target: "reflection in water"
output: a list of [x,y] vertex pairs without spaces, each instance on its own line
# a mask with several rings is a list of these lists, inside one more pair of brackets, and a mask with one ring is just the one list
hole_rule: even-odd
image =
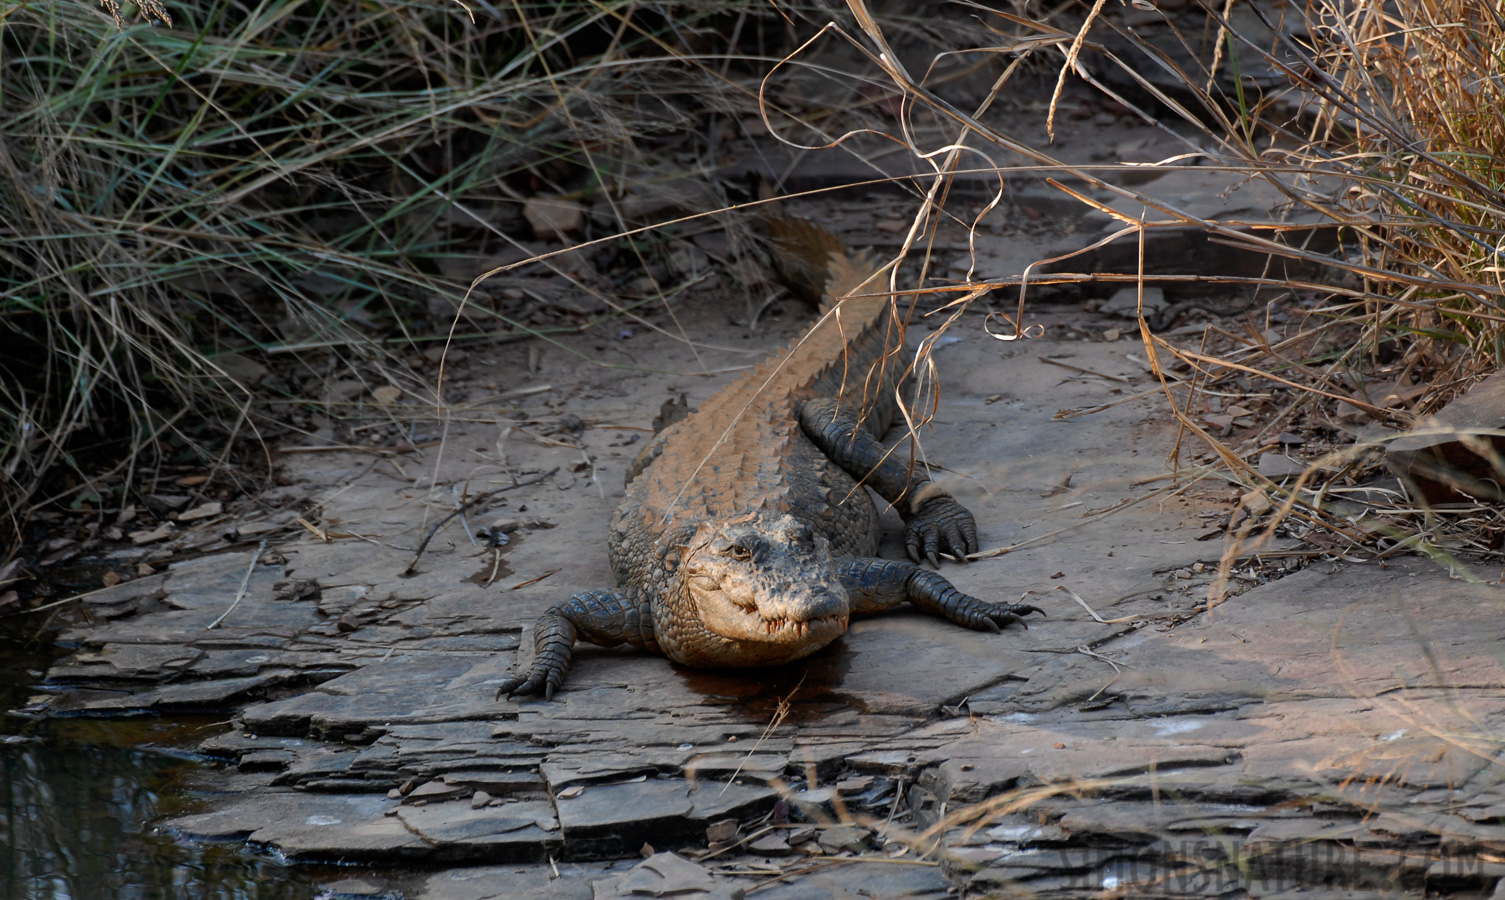
[[0,825],[0,898],[7,900],[61,900],[187,898],[312,898],[318,891],[303,873],[244,853],[240,845],[218,846],[179,842],[153,832],[152,820],[184,808],[181,779],[198,765],[160,751],[135,749],[130,745],[165,738],[181,732],[156,719],[129,723],[74,722],[34,723],[2,713],[24,704],[28,683],[36,679],[26,671],[46,668],[46,657],[0,638]]
[[818,720],[828,716],[832,707],[846,707],[840,697],[840,688],[858,651],[852,650],[842,638],[805,659],[781,666],[752,669],[696,669],[675,665],[675,670],[691,690],[709,700],[711,705],[722,706],[750,721],[769,722],[782,701],[790,701],[790,709],[784,720],[795,723]]
[[0,898],[68,898],[297,898],[313,896],[313,888],[273,862],[246,857],[239,848],[181,844],[152,833],[149,820],[167,810],[162,793],[171,788],[175,772],[189,765],[160,754],[53,739],[44,741],[0,744]]

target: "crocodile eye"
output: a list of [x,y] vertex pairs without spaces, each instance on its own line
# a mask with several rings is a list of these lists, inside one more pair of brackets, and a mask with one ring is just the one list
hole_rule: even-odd
[[731,558],[737,561],[749,561],[752,557],[752,553],[750,549],[742,544],[738,543],[734,543],[728,548],[727,553]]

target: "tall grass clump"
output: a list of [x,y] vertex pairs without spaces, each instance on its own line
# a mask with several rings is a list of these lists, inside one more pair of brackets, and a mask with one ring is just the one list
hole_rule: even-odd
[[[670,10],[651,4],[464,4],[446,0],[378,0],[366,3],[185,1],[145,7],[172,18],[156,24],[76,0],[0,4],[0,451],[0,565],[16,550],[28,511],[59,502],[85,512],[120,508],[168,465],[199,465],[217,485],[267,472],[257,441],[319,395],[316,383],[381,365],[378,381],[403,377],[404,351],[449,331],[455,306],[475,272],[466,262],[531,237],[521,207],[532,196],[624,192],[645,169],[641,144],[670,139],[692,157],[708,133],[695,116],[738,101],[719,101],[730,63],[705,64],[695,55],[719,46],[717,29],[741,29],[745,15],[735,1]],[[481,305],[495,324],[466,319],[460,333],[514,332],[522,323]]]
[[[1399,496],[1379,529],[1360,527],[1328,506],[1326,488],[1374,480],[1386,441],[1435,412],[1505,361],[1505,193],[1505,13],[1495,4],[1448,0],[1388,4],[1380,0],[1309,0],[1296,3],[1204,4],[1193,15],[1165,16],[1161,23],[1177,40],[1155,44],[1149,29],[1090,22],[1077,34],[1086,54],[1100,53],[1102,70],[1121,70],[1141,85],[1147,119],[1153,117],[1196,139],[1202,159],[1237,178],[1274,185],[1306,224],[1287,231],[1277,215],[1242,234],[1147,199],[1169,222],[1206,228],[1217,241],[1294,259],[1308,274],[1245,279],[1265,302],[1242,324],[1212,327],[1189,341],[1143,327],[1142,334],[1182,429],[1205,443],[1223,476],[1279,500],[1264,535],[1294,514],[1297,534],[1316,526],[1332,529],[1345,549],[1406,536],[1427,525],[1412,499]],[[1259,473],[1257,462],[1279,431],[1297,426],[1330,436],[1333,452],[1314,462],[1300,482],[1289,486]],[[1260,394],[1274,407],[1259,426],[1227,440],[1211,433],[1197,410],[1224,406],[1229,395]],[[1319,252],[1272,236],[1315,227],[1337,235],[1338,250]],[[1083,40],[1092,26],[1118,43]],[[1290,327],[1270,328],[1274,314],[1289,318]]]
[[1373,290],[1387,301],[1375,307],[1371,324],[1376,336],[1386,332],[1403,336],[1408,352],[1424,356],[1435,383],[1455,382],[1500,366],[1505,359],[1501,330],[1505,276],[1505,106],[1505,21],[1497,4],[1452,0],[1388,4],[1373,0],[1340,3],[1323,1],[1308,8],[1312,68],[1306,86],[1316,100],[1313,123],[1299,157],[1342,171],[1348,186],[1335,207],[1354,228]]
[[[1227,129],[1224,146],[1247,146],[1243,171],[1281,186],[1296,203],[1317,212],[1340,229],[1342,250],[1327,261],[1306,253],[1305,260],[1327,266],[1332,288],[1318,291],[1299,332],[1280,344],[1257,334],[1192,365],[1209,380],[1235,375],[1283,391],[1288,410],[1278,421],[1306,421],[1325,426],[1360,409],[1380,430],[1330,454],[1292,488],[1278,486],[1240,461],[1254,454],[1200,433],[1247,484],[1285,499],[1267,534],[1290,512],[1309,524],[1329,526],[1346,548],[1384,538],[1431,547],[1426,531],[1446,523],[1420,511],[1418,497],[1399,497],[1371,530],[1327,509],[1323,496],[1328,484],[1356,484],[1374,475],[1387,439],[1417,424],[1505,363],[1505,116],[1505,19],[1498,5],[1449,0],[1388,4],[1378,0],[1310,0],[1303,9],[1287,6],[1283,22],[1256,6],[1264,27],[1240,29],[1213,12],[1226,35],[1229,60],[1259,61],[1282,76],[1274,87],[1249,84],[1239,93],[1242,128]],[[1464,514],[1448,527],[1475,549],[1497,548],[1498,520]]]

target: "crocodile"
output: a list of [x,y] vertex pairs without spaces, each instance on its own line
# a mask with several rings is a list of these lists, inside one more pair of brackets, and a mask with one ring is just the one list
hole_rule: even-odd
[[[998,631],[1042,610],[1030,605],[992,603],[964,594],[920,559],[937,569],[939,552],[963,561],[978,548],[974,516],[902,454],[887,449],[879,439],[895,420],[905,371],[903,323],[888,295],[864,288],[879,273],[866,255],[849,256],[839,239],[807,220],[779,216],[768,219],[782,276],[824,295],[823,313],[797,340],[709,399],[695,412],[657,433],[628,468],[625,493],[610,526],[608,549],[617,589],[584,591],[547,610],[535,625],[532,665],[503,681],[496,698],[542,693],[550,701],[568,671],[577,639],[608,647],[627,643],[692,667],[761,667],[793,662],[826,646],[846,632],[852,615],[890,609],[905,602],[970,629]],[[879,530],[877,508],[862,484],[896,507],[905,521],[906,561],[876,558]]]

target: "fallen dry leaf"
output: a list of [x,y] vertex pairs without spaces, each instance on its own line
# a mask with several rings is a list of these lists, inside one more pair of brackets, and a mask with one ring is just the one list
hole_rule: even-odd
[[221,514],[224,506],[218,501],[211,501],[184,512],[178,515],[178,522],[193,521],[213,517]]
[[371,398],[381,405],[390,405],[395,403],[402,397],[402,390],[395,386],[388,385],[376,388],[371,391]]
[[132,542],[138,545],[142,545],[159,541],[172,537],[175,529],[173,523],[164,523],[153,530],[145,530],[132,532],[128,535]]
[[535,236],[541,239],[563,239],[567,233],[579,228],[584,208],[575,201],[552,197],[534,197],[524,203],[524,217],[534,231]]
[[1251,491],[1242,495],[1239,499],[1239,506],[1254,516],[1259,516],[1271,509],[1273,504],[1268,495],[1261,491]]

